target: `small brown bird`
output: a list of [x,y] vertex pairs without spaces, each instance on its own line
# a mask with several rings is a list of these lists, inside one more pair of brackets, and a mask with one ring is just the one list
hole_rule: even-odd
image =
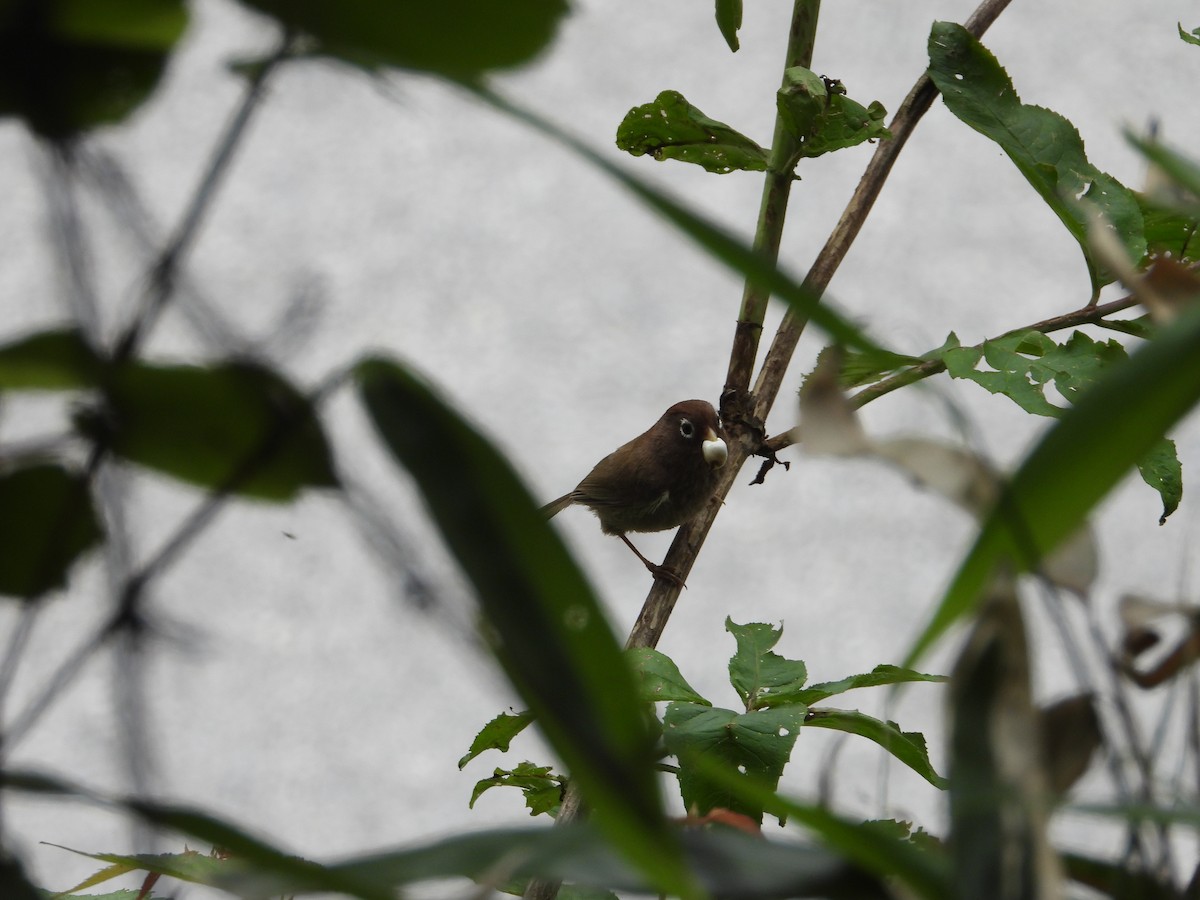
[[697,515],[715,492],[719,469],[728,458],[728,449],[716,410],[706,401],[690,400],[677,403],[666,411],[654,426],[601,460],[574,490],[541,508],[548,518],[573,504],[588,506],[599,518],[603,532],[620,537],[654,576],[678,582],[678,576],[646,559],[626,537],[626,532],[654,532],[676,527]]

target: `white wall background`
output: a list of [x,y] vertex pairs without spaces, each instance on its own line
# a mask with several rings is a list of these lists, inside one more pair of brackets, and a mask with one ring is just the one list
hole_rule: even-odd
[[[373,349],[417,366],[504,448],[538,494],[557,497],[602,456],[685,396],[716,399],[723,382],[741,285],[610,182],[556,146],[430,79],[399,75],[380,86],[332,63],[290,67],[275,80],[187,269],[195,287],[249,337],[263,338],[299,381],[311,384]],[[156,634],[145,673],[152,728],[152,779],[162,796],[201,804],[299,853],[323,860],[524,818],[518,794],[495,791],[468,812],[470,787],[496,765],[550,757],[528,736],[507,757],[485,756],[461,774],[454,765],[479,726],[516,700],[469,639],[470,601],[405,482],[379,450],[352,397],[339,396],[329,409],[342,467],[371,492],[409,539],[413,561],[433,582],[438,614],[422,613],[370,553],[335,498],[314,494],[287,508],[233,504],[151,594]],[[780,653],[807,660],[812,680],[830,680],[900,658],[928,615],[974,532],[965,515],[871,464],[808,459],[792,448],[793,470],[732,491],[661,645],[698,689],[718,703],[737,703],[724,675],[733,644],[723,620],[784,622]],[[1087,279],[1076,245],[997,148],[956,121],[939,102],[916,131],[830,293],[892,348],[922,353],[955,329],[965,344],[1083,305]],[[579,1],[552,49],[536,66],[497,81],[503,92],[546,114],[606,154],[749,237],[762,183],[751,173],[717,177],[681,165],[620,157],[612,138],[625,111],[672,87],[710,115],[768,143],[791,3],[748,3],[740,53],[727,52],[707,5],[675,0],[646,4]],[[1200,50],[1178,41],[1175,24],[1200,25],[1194,2],[1015,2],[985,38],[1026,100],[1058,110],[1079,126],[1094,164],[1136,187],[1144,168],[1120,132],[1158,116],[1168,140],[1196,148]],[[272,46],[272,27],[225,0],[197,0],[192,27],[158,95],[127,125],[100,133],[97,142],[122,160],[160,224],[176,220],[242,87],[225,63]],[[813,68],[844,81],[852,97],[895,109],[926,64],[925,43],[934,19],[966,20],[972,5],[961,0],[825,3]],[[20,126],[1,123],[0,297],[8,335],[63,319],[63,283],[48,246],[39,162]],[[1191,597],[1196,507],[1191,500],[1161,529],[1156,495],[1130,479],[1097,515],[1104,579],[1091,602],[1107,625],[1120,591]],[[94,660],[12,757],[102,788],[128,786],[112,653]],[[1045,427],[1002,399],[944,379],[868,407],[870,432],[955,435],[948,398],[996,460],[1012,465]],[[67,806],[20,801],[7,804],[5,824],[46,886],[62,890],[96,867],[39,840],[91,851],[139,851],[120,819]],[[782,258],[801,275],[839,215],[871,151],[866,146],[806,163],[793,195]],[[17,710],[103,617],[109,601],[102,569],[94,560],[42,614],[10,708]],[[881,798],[879,753],[853,738],[840,747],[834,797],[849,812],[914,818],[936,831],[942,799],[922,780],[894,765]],[[644,569],[582,509],[557,519],[624,635],[650,585]],[[199,497],[142,474],[132,482],[131,511],[137,552],[151,553]],[[101,209],[88,208],[98,229],[95,273],[110,312],[135,295],[142,260]],[[1037,600],[1030,604],[1041,698],[1074,689]],[[940,689],[915,686],[889,715],[930,735],[939,768]],[[785,783],[811,797],[833,740],[824,733],[802,735]],[[192,358],[215,353],[173,312],[149,345],[151,355]],[[794,391],[822,343],[814,331],[802,340],[769,431],[792,425]],[[50,414],[35,404],[7,404],[0,438],[38,431]],[[1186,477],[1200,462],[1200,426],[1192,419],[1177,434]],[[282,324],[291,298],[308,291],[320,301]],[[845,701],[880,715],[883,696],[861,691]],[[660,557],[671,536],[655,535],[638,545]],[[927,665],[944,671],[953,652],[949,641]],[[12,607],[0,609],[0,634],[16,622]],[[1079,842],[1076,824],[1064,823],[1063,840]],[[1106,790],[1094,773],[1084,788]]]

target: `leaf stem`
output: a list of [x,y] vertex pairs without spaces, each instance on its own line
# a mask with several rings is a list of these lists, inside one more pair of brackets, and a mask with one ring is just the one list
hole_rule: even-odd
[[[787,128],[783,116],[777,112],[768,170],[765,177],[758,223],[753,244],[754,250],[773,263],[777,262],[793,177],[792,171],[797,140]],[[728,405],[726,398],[740,397],[748,390],[771,291],[766,286],[747,277],[745,284],[730,359],[722,405]],[[812,59],[821,0],[795,0],[785,59],[785,70],[797,66],[810,67]]]

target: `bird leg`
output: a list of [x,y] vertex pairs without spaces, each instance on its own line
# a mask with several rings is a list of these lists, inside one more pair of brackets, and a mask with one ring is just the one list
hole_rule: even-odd
[[670,582],[681,588],[686,588],[686,585],[681,577],[671,569],[661,565],[654,564],[641,554],[623,532],[617,535],[641,561],[655,578],[661,578]]

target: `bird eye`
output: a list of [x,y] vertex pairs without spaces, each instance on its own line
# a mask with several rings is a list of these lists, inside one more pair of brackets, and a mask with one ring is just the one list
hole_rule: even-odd
[[688,419],[682,419],[680,423],[680,434],[686,439],[691,439],[695,433],[695,427]]

